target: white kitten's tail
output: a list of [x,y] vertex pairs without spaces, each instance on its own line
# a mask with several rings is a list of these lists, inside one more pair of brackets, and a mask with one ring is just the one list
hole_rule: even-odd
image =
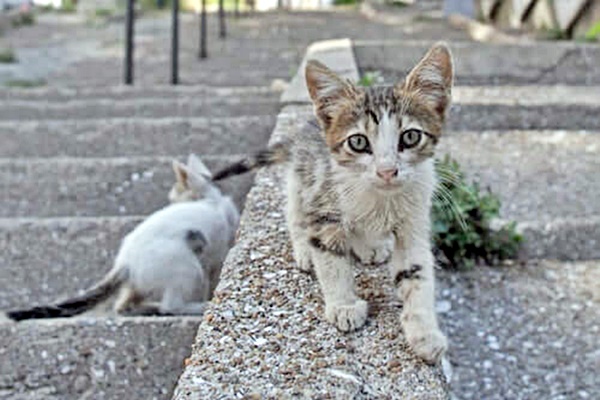
[[262,150],[250,157],[226,167],[213,175],[213,181],[218,181],[229,177],[243,174],[254,170],[263,167],[281,163],[289,160],[290,156],[290,148],[291,142],[287,141],[282,141],[274,144],[266,149]]
[[51,318],[70,317],[88,311],[112,295],[124,282],[127,278],[128,272],[127,268],[117,268],[111,270],[102,280],[80,295],[53,305],[37,306],[29,309],[9,311],[5,315],[12,320],[19,321],[29,319]]

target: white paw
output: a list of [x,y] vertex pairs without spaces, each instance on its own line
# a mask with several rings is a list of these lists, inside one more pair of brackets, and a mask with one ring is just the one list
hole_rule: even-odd
[[407,340],[414,353],[428,363],[433,364],[439,363],[447,349],[447,340],[443,333],[438,329],[435,329],[427,331],[423,331],[419,334],[411,334],[407,331]]
[[312,271],[312,265],[310,249],[306,246],[302,245],[294,245],[293,248],[294,257],[297,266],[301,271],[308,272]]
[[353,331],[363,326],[366,322],[368,311],[368,305],[366,301],[358,299],[353,302],[355,303],[345,304],[338,304],[326,305],[326,310],[325,314],[327,321],[333,324],[340,330],[346,332]]

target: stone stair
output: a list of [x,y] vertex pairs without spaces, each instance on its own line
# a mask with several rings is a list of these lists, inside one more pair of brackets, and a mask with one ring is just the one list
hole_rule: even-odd
[[[9,89],[0,91],[0,204],[0,266],[0,310],[54,301],[61,297],[72,296],[95,282],[110,269],[121,238],[146,216],[168,203],[167,194],[174,181],[170,162],[175,158],[182,160],[191,152],[199,154],[213,170],[263,146],[271,134],[278,108],[279,93],[266,87],[224,87],[188,86],[180,87],[133,87]],[[165,399],[170,395],[197,328],[199,318],[117,318],[101,310],[79,318],[0,324],[0,398],[20,399],[119,398]],[[232,195],[241,209],[253,176],[245,176],[223,183],[223,189]]]
[[[600,398],[592,372],[600,368],[594,356],[593,326],[599,324],[596,281],[599,257],[598,156],[600,57],[596,47],[579,44],[529,44],[522,46],[490,47],[465,41],[463,32],[450,31],[442,20],[408,22],[401,26],[380,26],[348,13],[260,14],[231,24],[231,40],[213,43],[216,55],[198,67],[193,44],[182,43],[182,80],[192,85],[173,88],[156,83],[166,81],[168,18],[139,21],[139,88],[105,86],[121,79],[120,48],[104,43],[108,56],[77,61],[51,77],[59,87],[0,90],[0,309],[43,303],[74,293],[93,283],[109,269],[121,238],[148,213],[165,204],[171,181],[170,160],[197,151],[213,169],[264,145],[273,130],[279,106],[270,81],[297,71],[304,47],[316,40],[351,36],[360,71],[381,70],[386,78],[402,75],[432,42],[419,39],[447,38],[457,55],[458,87],[444,148],[461,161],[470,176],[479,178],[503,198],[502,219],[517,220],[529,239],[524,248],[528,258],[557,258],[562,261],[530,261],[510,269],[481,268],[466,274],[442,272],[439,278],[442,323],[451,340],[450,360],[456,373],[451,389],[460,399],[543,398]],[[276,387],[296,388],[300,394],[354,395],[358,397],[445,398],[448,389],[440,370],[422,365],[406,351],[401,334],[392,325],[399,306],[388,292],[379,294],[371,281],[363,291],[374,300],[378,320],[356,336],[340,335],[322,322],[318,291],[309,277],[294,270],[285,244],[279,171],[261,174],[248,202],[238,245],[229,256],[217,299],[203,323],[199,318],[116,318],[104,315],[65,320],[0,323],[0,399],[55,399],[170,398],[196,335],[193,354],[175,392],[176,398],[202,398],[205,393],[277,398]],[[277,134],[285,134],[311,112],[305,103],[287,106],[278,119]],[[223,183],[240,205],[252,181],[248,176]],[[18,46],[41,46],[38,36],[25,32],[14,39]],[[195,36],[196,20],[190,15],[183,18],[183,37]],[[274,289],[294,284],[297,297],[283,296]],[[542,353],[527,351],[526,334],[531,334]],[[270,335],[272,325],[290,332],[290,337]],[[48,36],[59,45],[71,32]],[[299,355],[318,358],[320,362],[304,362]],[[283,359],[262,356],[284,353]],[[265,318],[273,309],[276,321]],[[554,345],[560,338],[564,351]],[[232,74],[231,66],[244,66]],[[572,320],[575,334],[567,329]]]

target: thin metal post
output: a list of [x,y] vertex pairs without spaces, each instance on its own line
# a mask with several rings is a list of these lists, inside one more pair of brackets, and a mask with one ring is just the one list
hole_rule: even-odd
[[178,17],[179,5],[179,0],[172,0],[172,39],[171,72],[171,84],[175,85],[179,83],[178,69],[179,37],[179,21]]
[[225,15],[224,4],[224,0],[219,0],[219,37],[221,38],[225,38],[226,36]]
[[206,41],[207,31],[207,19],[206,4],[206,0],[201,0],[201,4],[200,27],[200,41],[199,58],[203,59],[207,58],[207,45]]
[[239,0],[235,0],[234,3],[234,16],[235,18],[239,18]]
[[127,0],[126,19],[126,23],[125,58],[125,62],[124,69],[125,67],[124,82],[127,85],[132,85],[134,80],[133,69],[133,64],[134,42],[133,38],[134,34],[134,0]]

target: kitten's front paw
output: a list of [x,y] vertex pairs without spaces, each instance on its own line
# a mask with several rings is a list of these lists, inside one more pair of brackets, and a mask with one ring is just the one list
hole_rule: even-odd
[[436,364],[441,360],[447,349],[447,340],[443,333],[438,329],[434,329],[427,331],[423,331],[419,334],[410,335],[407,331],[407,340],[414,353],[428,363],[432,364]]
[[340,330],[346,332],[357,330],[365,324],[368,312],[368,305],[366,301],[358,299],[354,303],[346,304],[338,304],[326,305],[326,310],[325,314],[327,321],[333,324]]

